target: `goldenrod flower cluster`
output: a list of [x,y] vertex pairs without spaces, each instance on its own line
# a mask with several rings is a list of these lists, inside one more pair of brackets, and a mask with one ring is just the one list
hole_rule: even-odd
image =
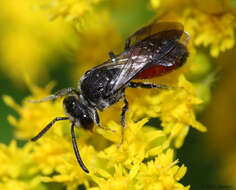
[[[120,122],[121,102],[100,113],[102,126],[107,130],[95,127],[93,131],[86,131],[79,126],[76,135],[81,156],[90,173],[85,173],[77,163],[72,147],[69,126],[69,121],[62,121],[57,123],[40,139],[36,142],[26,142],[23,147],[18,147],[14,139],[9,146],[0,144],[0,162],[5,164],[0,169],[0,189],[8,190],[17,189],[23,190],[30,189],[41,190],[52,189],[62,189],[75,190],[81,185],[90,190],[118,190],[131,189],[164,190],[184,190],[190,189],[190,185],[184,186],[180,181],[188,170],[175,156],[175,150],[183,144],[190,127],[203,132],[207,129],[195,119],[195,107],[203,102],[198,96],[192,83],[188,81],[182,73],[184,71],[189,71],[189,66],[184,66],[184,68],[165,77],[161,77],[159,82],[166,80],[172,88],[166,90],[148,89],[144,90],[138,89],[126,89],[127,97],[129,104],[129,110],[126,115],[126,125],[123,145],[117,147],[121,139],[121,127]],[[173,18],[184,23],[186,30],[190,32],[192,40],[190,50],[194,55],[190,57],[188,65],[194,65],[194,60],[198,63],[202,60],[206,60],[204,66],[208,67],[208,60],[205,55],[201,56],[196,48],[200,45],[209,46],[211,56],[217,56],[220,52],[230,48],[234,45],[234,32],[233,23],[235,16],[232,10],[226,5],[216,13],[203,10],[199,1],[172,1],[150,0],[151,7],[159,11],[157,15],[160,20],[169,20]],[[100,0],[87,1],[83,0],[76,1],[72,0],[53,1],[43,0],[39,5],[46,9],[51,17],[55,20],[61,17],[68,21],[74,22],[79,34],[78,62],[83,62],[88,65],[82,64],[83,71],[96,64],[97,57],[102,59],[112,46],[116,45],[120,42],[121,36],[115,32],[114,26],[110,22],[110,12],[105,10],[95,10]],[[9,116],[8,120],[14,126],[15,138],[23,140],[28,140],[34,136],[55,117],[65,116],[62,106],[62,99],[37,104],[33,104],[29,100],[38,100],[52,93],[54,82],[43,88],[38,87],[30,80],[26,81],[33,95],[25,98],[20,106],[9,96],[4,96],[4,101],[18,113],[20,117]],[[99,39],[106,39],[107,49],[101,43],[98,49],[93,47]],[[154,124],[149,123],[150,118],[159,118],[161,122],[159,128]],[[192,73],[205,75],[210,69],[202,71],[192,69]],[[208,0],[209,5],[216,5],[212,1]],[[175,6],[177,11],[172,11]],[[76,72],[81,74],[81,70]]]
[[[36,143],[29,142],[22,148],[18,148],[14,140],[9,147],[2,144],[0,160],[5,163],[5,168],[1,173],[1,177],[6,179],[0,183],[5,189],[10,189],[9,185],[21,185],[23,190],[31,186],[31,189],[36,189],[40,186],[45,185],[45,189],[48,182],[55,182],[70,189],[76,189],[81,183],[88,189],[189,189],[189,186],[185,187],[179,182],[186,172],[186,167],[183,165],[178,165],[178,161],[174,156],[174,149],[170,147],[172,143],[179,147],[183,142],[184,138],[187,134],[190,125],[205,132],[205,128],[195,120],[194,111],[194,105],[200,103],[194,92],[192,85],[182,76],[180,76],[176,89],[163,91],[155,93],[151,96],[148,92],[137,92],[142,94],[141,100],[137,103],[138,97],[132,97],[130,92],[128,99],[131,102],[129,112],[127,115],[127,127],[125,130],[125,139],[120,148],[117,147],[121,138],[121,127],[119,121],[114,120],[112,115],[120,117],[118,113],[110,113],[121,107],[118,104],[114,110],[103,114],[107,121],[101,124],[107,129],[112,129],[109,131],[98,128],[95,133],[79,129],[77,134],[81,155],[86,165],[91,170],[90,174],[84,173],[77,163],[73,152],[69,130],[69,122],[56,123],[52,130],[50,131]],[[9,96],[4,96],[5,102],[19,113],[20,117],[19,120],[9,115],[9,120],[15,128],[15,134],[17,138],[24,139],[29,139],[42,129],[47,123],[55,117],[64,115],[61,101],[49,102],[38,104],[31,104],[28,99],[38,99],[47,95],[51,91],[52,83],[45,89],[41,89],[29,83],[33,96],[25,99],[22,106],[18,105]],[[161,117],[163,129],[157,129],[146,124],[150,118],[155,116]],[[27,176],[25,180],[23,176]]]
[[157,9],[158,15],[162,17],[162,19],[167,20],[175,18],[175,19],[180,20],[185,24],[185,28],[191,35],[194,46],[198,46],[202,45],[210,48],[210,53],[213,57],[217,57],[220,52],[224,51],[233,47],[235,42],[234,32],[235,28],[236,11],[234,6],[227,0],[207,0],[203,2],[194,0],[192,1],[184,0],[180,1],[150,0],[150,2],[153,8]]
[[41,7],[48,11],[48,13],[51,18],[51,19],[55,19],[58,17],[62,17],[69,21],[73,21],[74,20],[78,21],[85,16],[93,11],[93,7],[97,5],[101,0],[90,0],[92,1],[83,0],[40,0],[38,3]]
[[72,37],[72,33],[71,30],[65,22],[60,19],[50,23],[43,13],[34,8],[32,2],[23,0],[13,0],[11,1],[5,0],[0,1],[0,13],[1,32],[0,30],[1,38],[0,46],[1,62],[0,67],[3,72],[8,74],[6,75],[17,83],[17,85],[24,83],[24,76],[27,75],[34,81],[38,81],[43,73],[46,78],[47,73],[48,73],[46,68],[54,63],[50,60],[52,55],[57,52],[61,52],[65,50],[65,46],[68,36]]
[[[189,59],[189,70],[188,76],[192,81],[196,89],[198,95],[205,102],[199,107],[201,111],[211,99],[211,92],[210,90],[215,77],[215,73],[211,71],[211,65],[212,65],[210,57],[216,58],[223,52],[234,47],[235,41],[235,31],[236,9],[232,1],[226,0],[212,0],[200,1],[190,0],[192,1],[184,0],[179,1],[171,0],[150,0],[150,4],[156,11],[159,20],[172,20],[174,19],[183,23],[186,31],[188,31],[191,37],[190,49],[191,55]],[[209,54],[204,51],[202,47],[209,48]]]

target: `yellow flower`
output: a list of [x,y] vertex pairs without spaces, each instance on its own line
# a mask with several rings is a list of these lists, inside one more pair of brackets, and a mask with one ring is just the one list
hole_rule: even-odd
[[97,188],[89,188],[92,189],[102,189],[106,190],[111,189],[117,190],[130,189],[145,189],[156,190],[181,189],[185,190],[189,189],[189,186],[185,187],[181,184],[176,182],[185,175],[186,169],[187,168],[183,166],[179,167],[175,164],[178,162],[173,161],[173,150],[169,149],[165,152],[167,153],[162,153],[157,157],[153,160],[152,160],[147,163],[141,163],[133,162],[130,168],[122,167],[122,164],[118,164],[113,166],[114,168],[112,173],[114,172],[113,176],[105,171],[103,170],[98,171],[96,175],[92,176],[93,180],[100,186]]
[[46,9],[52,20],[58,17],[62,17],[69,21],[74,21],[72,20],[80,21],[80,19],[93,11],[93,6],[95,6],[101,1],[99,0],[92,0],[90,1],[84,0],[40,0],[37,5],[39,4],[42,8]]
[[168,133],[170,133],[170,139],[175,138],[175,147],[179,147],[183,144],[185,136],[187,135],[190,126],[199,130],[203,132],[207,129],[200,123],[196,120],[194,112],[195,108],[194,106],[203,102],[199,99],[198,99],[195,93],[194,88],[191,83],[190,83],[181,75],[178,82],[178,88],[175,92],[175,90],[163,92],[161,99],[161,120],[163,123],[164,130]]
[[[170,85],[171,86],[175,85],[175,87],[171,89],[167,90],[159,90],[159,93],[153,89],[151,90],[136,89],[134,90],[127,90],[127,94],[128,100],[130,104],[129,108],[132,119],[135,120],[142,118],[143,116],[147,116],[148,118],[155,117],[153,118],[159,117],[162,122],[161,125],[165,133],[168,137],[170,143],[173,139],[176,147],[180,147],[182,145],[187,134],[190,126],[203,132],[207,130],[203,125],[196,120],[195,115],[195,106],[201,104],[202,102],[197,96],[194,89],[193,85],[189,82],[182,75],[176,79],[179,83]],[[168,81],[168,77],[174,77],[175,73],[172,73],[164,79]],[[136,94],[136,96],[133,95]]]
[[[79,28],[80,33],[79,38],[79,46],[77,52],[77,62],[74,75],[77,81],[81,75],[82,76],[86,71],[108,59],[108,52],[112,50],[113,52],[115,47],[119,47],[121,43],[121,37],[118,32],[116,32],[114,27],[111,23],[109,11],[101,11],[92,14],[86,17],[86,21],[83,28]],[[107,39],[109,35],[109,41]]]
[[[188,65],[164,77],[160,77],[157,82],[171,86],[167,90],[149,89],[126,89],[126,93],[129,104],[129,110],[126,115],[126,126],[124,134],[124,141],[118,149],[117,145],[121,142],[121,133],[120,116],[122,101],[99,114],[101,118],[101,123],[104,128],[109,130],[104,130],[95,126],[93,132],[85,130],[78,126],[80,130],[76,130],[76,136],[80,153],[83,161],[90,171],[89,175],[81,169],[76,160],[71,142],[70,125],[68,121],[58,122],[41,138],[36,142],[27,142],[23,148],[17,148],[14,142],[9,146],[0,145],[0,161],[7,163],[4,167],[0,167],[1,180],[0,185],[3,189],[16,189],[17,184],[21,189],[50,189],[46,184],[55,183],[60,187],[72,190],[77,189],[81,183],[89,190],[109,189],[120,190],[125,189],[170,190],[187,190],[191,186],[184,186],[179,182],[188,170],[184,165],[180,165],[174,154],[175,149],[181,146],[191,126],[203,132],[207,129],[195,119],[195,107],[203,102],[198,98],[192,83],[188,82],[180,73],[188,69]],[[121,37],[115,30],[110,20],[110,12],[102,10],[94,10],[100,0],[88,1],[82,0],[78,1],[72,0],[53,1],[43,0],[41,6],[45,7],[52,18],[62,17],[67,20],[74,22],[79,34],[78,60],[81,64],[75,69],[78,76],[88,69],[99,63],[107,57],[107,53],[120,43]],[[25,98],[21,105],[16,104],[12,98],[4,95],[4,101],[19,114],[19,119],[9,115],[9,122],[14,126],[16,139],[29,139],[34,136],[56,117],[64,116],[62,105],[62,99],[37,104],[33,104],[28,100],[37,100],[50,94],[53,84],[52,82],[44,89],[39,88],[29,81],[27,81],[33,96]],[[174,14],[177,19],[186,21],[186,27],[189,31],[193,40],[190,50],[196,53],[194,45],[203,44],[203,40],[214,31],[209,24],[209,33],[199,34],[199,25],[207,22],[211,14],[201,12],[186,0],[181,3],[187,11],[183,11],[181,6]],[[161,9],[166,16],[163,20],[168,19],[172,15],[167,8],[178,4],[170,1],[159,1],[151,0],[153,7]],[[222,32],[217,38],[215,46],[221,50],[230,47],[229,43],[224,41],[226,34]],[[149,125],[148,121],[152,118],[159,118],[161,122],[158,129],[156,124]],[[231,16],[223,18],[228,21],[227,26],[232,22]],[[213,41],[211,39],[206,43],[214,49]],[[230,42],[234,38],[230,35],[226,31]],[[9,154],[10,149],[14,149],[13,154]],[[15,159],[23,160],[20,164]],[[226,21],[216,20],[220,23]],[[216,55],[215,50],[212,55]],[[13,157],[14,153],[18,156]],[[109,40],[106,39],[109,34]]]
[[16,144],[16,141],[12,141],[9,146],[4,145],[0,143],[0,162],[2,163],[0,169],[0,179],[1,177],[0,185],[0,189],[8,190],[15,189],[25,190],[28,189],[34,189],[35,187],[41,185],[39,184],[40,182],[39,177],[35,175],[37,171],[36,168],[37,167],[33,162],[31,153],[33,149],[33,144],[29,143],[23,147],[22,148],[18,148]]
[[[157,130],[150,127],[142,127],[148,119],[144,119],[134,124],[129,117],[127,124],[128,127],[125,130],[125,140],[121,147],[117,149],[116,143],[107,148],[103,151],[99,152],[98,157],[105,160],[104,163],[103,169],[95,169],[96,172],[92,175],[93,180],[99,185],[99,189],[174,189],[185,189],[185,187],[178,183],[178,180],[184,176],[186,169],[184,166],[178,167],[173,159],[173,150],[170,149],[166,150],[165,143],[166,137],[162,130]],[[111,121],[108,125],[113,129],[119,130],[120,126]],[[106,135],[106,132],[102,131],[105,138],[109,138],[112,142],[116,139]]]
[[[66,185],[70,189],[76,189],[79,184],[83,184],[89,189],[108,189],[112,187],[116,189],[189,189],[189,186],[185,187],[178,182],[184,175],[187,169],[183,166],[178,166],[174,158],[173,149],[170,148],[170,143],[174,140],[177,147],[181,146],[188,131],[190,125],[204,132],[205,128],[195,120],[194,111],[194,105],[201,102],[196,98],[191,83],[186,81],[183,76],[179,76],[178,86],[172,89],[155,93],[150,96],[151,91],[138,92],[144,97],[137,103],[138,98],[129,92],[130,109],[126,116],[127,127],[125,129],[124,141],[120,148],[117,147],[121,140],[121,128],[119,120],[110,117],[113,113],[117,118],[121,116],[110,109],[101,115],[108,118],[101,124],[105,127],[114,131],[109,131],[98,128],[94,134],[79,128],[78,140],[80,153],[83,160],[90,171],[89,176],[80,168],[76,161],[71,142],[71,137],[69,131],[69,122],[59,122],[36,143],[28,143],[32,150],[27,155],[32,159],[37,176],[41,182],[56,182],[62,185]],[[28,83],[34,95],[23,101],[23,106],[15,104],[11,98],[5,96],[4,101],[16,110],[20,115],[20,120],[15,119],[11,116],[9,119],[16,129],[16,135],[18,138],[29,139],[35,135],[55,117],[63,115],[61,100],[36,104],[29,102],[29,99],[38,99],[48,94],[53,84],[49,84],[45,90],[39,88],[28,82]],[[162,121],[163,130],[154,128],[145,124],[154,115],[159,117]],[[117,104],[115,109],[121,109]]]
[[[49,63],[49,59],[52,53],[59,52],[64,49],[63,46],[66,40],[69,36],[72,37],[72,33],[66,23],[59,19],[53,22],[49,22],[47,17],[39,11],[34,9],[30,1],[20,0],[13,0],[11,1],[5,0],[0,1],[0,9],[1,37],[0,46],[1,60],[0,69],[7,74],[8,77],[18,84],[22,84],[24,81],[24,76],[27,75],[34,81],[38,81],[41,77],[42,73],[47,74],[46,68]],[[50,61],[50,65],[54,62]]]
[[235,7],[231,7],[227,0],[205,0],[203,5],[202,1],[185,1],[187,0],[179,1],[169,1],[155,0],[151,0],[150,2],[153,8],[157,9],[158,16],[161,16],[159,20],[173,20],[173,18],[180,21],[184,24],[186,31],[189,32],[195,46],[199,46],[202,45],[210,48],[210,53],[213,57],[217,57],[220,52],[224,51],[233,47],[235,42],[234,34],[235,22],[236,15],[235,12]]
[[[46,102],[43,104],[35,104],[31,103],[32,97],[27,98],[24,102],[24,107],[19,106],[21,105],[16,104],[12,98],[8,96],[4,96],[4,101],[10,106],[16,110],[20,116],[19,120],[11,116],[8,117],[9,121],[12,125],[16,127],[15,134],[15,136],[19,139],[28,139],[34,135],[35,131],[39,131],[42,127],[42,126],[46,125],[49,120],[54,118],[57,114],[63,114],[62,105],[63,104],[59,101],[55,102]],[[45,89],[41,89],[37,87],[31,85],[31,89],[34,94],[35,94],[35,98],[39,99],[45,96],[51,91],[53,84],[54,83],[50,83]],[[46,113],[47,114],[42,114],[42,113]]]

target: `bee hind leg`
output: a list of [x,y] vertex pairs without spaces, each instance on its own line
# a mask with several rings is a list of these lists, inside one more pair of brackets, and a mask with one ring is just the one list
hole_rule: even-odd
[[128,87],[133,88],[148,88],[146,89],[150,88],[149,89],[153,88],[168,89],[172,88],[174,87],[170,87],[166,85],[162,84],[157,84],[146,82],[142,83],[140,82],[130,82],[128,85]]

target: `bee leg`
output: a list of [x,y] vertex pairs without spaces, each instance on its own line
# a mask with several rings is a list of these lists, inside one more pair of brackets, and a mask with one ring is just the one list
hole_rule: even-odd
[[94,119],[97,126],[102,128],[104,127],[101,127],[100,123],[100,119],[98,114],[97,109],[94,109]]
[[130,47],[130,38],[128,38],[125,43],[125,50],[129,49]]
[[74,131],[74,129],[75,123],[72,123],[71,128],[72,141],[74,152],[76,156],[76,158],[81,168],[87,173],[89,173],[89,171],[84,164],[80,156],[80,155],[77,145],[75,136]]
[[114,130],[108,129],[103,127],[102,125],[101,127],[100,119],[98,114],[97,109],[94,109],[94,114],[93,112],[94,116],[94,120],[97,126],[102,129],[108,131],[117,132]]
[[168,89],[173,88],[166,85],[160,84],[156,84],[145,82],[144,83],[138,82],[130,82],[128,85],[128,87],[133,88],[157,88],[164,89]]
[[31,103],[39,103],[47,101],[56,99],[62,96],[64,96],[70,93],[74,92],[79,95],[80,94],[79,91],[78,91],[73,88],[64,88],[66,89],[62,89],[58,91],[54,94],[48,96],[42,99],[37,101],[33,100],[30,100]]
[[30,140],[32,141],[36,141],[48,131],[53,125],[56,121],[66,120],[70,119],[67,117],[57,117],[51,121],[45,128],[38,133],[38,135],[37,135]]
[[120,120],[122,128],[121,129],[121,136],[122,134],[121,139],[121,143],[117,146],[118,148],[123,144],[124,138],[124,129],[126,126],[125,114],[128,109],[128,102],[124,93],[123,97],[124,105],[122,109],[121,118],[121,120]]
[[116,58],[115,54],[111,51],[109,52],[109,56],[112,62],[115,63],[116,62]]

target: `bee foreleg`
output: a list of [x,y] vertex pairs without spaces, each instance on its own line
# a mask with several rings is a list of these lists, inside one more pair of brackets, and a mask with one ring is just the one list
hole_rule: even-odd
[[94,110],[94,114],[93,112],[94,116],[94,120],[97,126],[102,129],[108,131],[117,132],[114,130],[109,129],[102,127],[104,126],[101,126],[99,115],[96,108]]
[[130,47],[130,38],[128,38],[125,43],[125,50],[129,49]]
[[97,126],[102,128],[100,123],[100,119],[98,114],[97,109],[94,109],[94,119]]
[[70,119],[67,117],[58,117],[53,120],[43,129],[34,137],[30,140],[32,141],[36,141],[50,129],[56,121],[66,120]]
[[116,58],[115,54],[111,51],[109,52],[109,56],[111,60],[113,63],[116,62]]
[[128,109],[128,102],[126,98],[125,93],[123,96],[124,106],[122,107],[121,120],[120,120],[122,128],[121,129],[121,136],[122,134],[121,138],[121,142],[118,146],[119,148],[122,143],[123,143],[124,139],[124,129],[126,126],[125,114]]
[[30,100],[30,102],[35,103],[39,103],[47,101],[56,99],[62,96],[64,96],[70,93],[74,92],[79,95],[80,93],[76,90],[73,88],[64,88],[66,89],[62,89],[58,91],[54,94],[48,96],[42,99],[37,101],[38,100],[34,101],[36,100]]

